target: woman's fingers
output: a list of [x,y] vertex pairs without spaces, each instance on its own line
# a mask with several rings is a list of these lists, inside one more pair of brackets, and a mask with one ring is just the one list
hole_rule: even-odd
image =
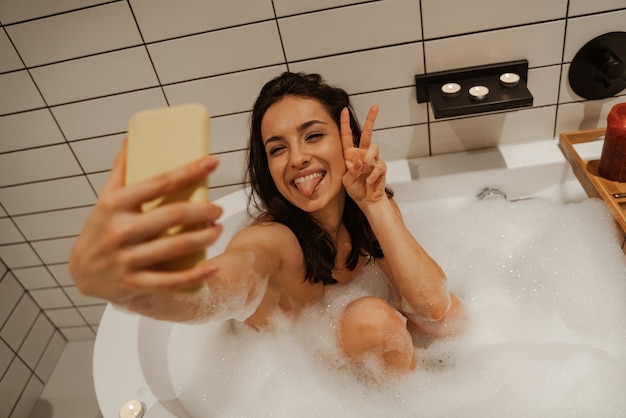
[[379,110],[378,106],[375,105],[370,108],[363,127],[360,142],[360,148],[366,149],[370,147],[371,141],[373,134],[373,130],[374,126]]
[[354,142],[352,132],[350,125],[350,116],[348,108],[344,108],[341,113],[340,118],[340,132],[344,153],[348,150],[354,148]]
[[164,262],[177,259],[204,250],[218,239],[222,231],[222,226],[218,224],[213,224],[197,230],[185,231],[175,235],[160,238],[144,242],[127,248],[123,250],[123,264],[132,270],[140,270],[154,267]]
[[371,144],[367,150],[363,158],[364,163],[370,167],[374,167],[376,164],[378,160],[379,152],[379,148],[377,144]]
[[168,193],[188,186],[202,179],[215,170],[219,162],[218,158],[213,156],[207,156],[185,165],[179,168],[156,176],[136,184],[128,186],[120,190],[119,200],[120,208],[130,210],[138,208],[144,203],[162,196]]
[[366,180],[367,184],[372,185],[381,181],[385,180],[386,169],[386,165],[383,161],[378,161],[373,168]]
[[177,202],[165,205],[146,213],[141,216],[136,216],[133,222],[133,228],[135,233],[132,238],[135,243],[154,238],[170,228],[177,226],[187,227],[197,225],[203,225],[211,224],[218,220],[223,211],[221,207],[215,205],[208,202]]
[[[374,145],[371,143],[374,125],[380,108],[376,105],[371,107],[366,118],[366,120],[362,130],[358,149],[364,150],[368,150]],[[354,147],[352,132],[350,125],[350,116],[348,108],[344,108],[341,113],[340,120],[340,131],[344,153],[345,155],[346,152]],[[375,154],[377,158],[378,152],[378,148],[367,155],[369,156]],[[369,163],[374,160],[370,159],[372,161],[365,160],[365,164],[373,165]]]

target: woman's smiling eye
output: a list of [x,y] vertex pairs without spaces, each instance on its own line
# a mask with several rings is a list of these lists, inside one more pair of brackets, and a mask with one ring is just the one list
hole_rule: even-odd
[[305,139],[306,140],[311,140],[318,139],[324,136],[324,134],[320,132],[314,132],[309,134],[308,134]]
[[274,155],[279,152],[285,148],[284,146],[274,146],[269,149],[269,155]]

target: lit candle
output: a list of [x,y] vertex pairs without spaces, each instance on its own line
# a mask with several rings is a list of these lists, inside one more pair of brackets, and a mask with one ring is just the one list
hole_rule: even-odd
[[459,84],[455,83],[446,83],[448,84],[444,84],[441,88],[442,94],[447,97],[453,97],[458,96],[461,90],[461,86]]
[[503,86],[508,87],[514,87],[518,85],[520,78],[519,74],[513,73],[505,73],[500,76],[500,82]]
[[472,100],[479,101],[485,100],[489,92],[489,89],[485,86],[474,86],[469,89],[469,93]]

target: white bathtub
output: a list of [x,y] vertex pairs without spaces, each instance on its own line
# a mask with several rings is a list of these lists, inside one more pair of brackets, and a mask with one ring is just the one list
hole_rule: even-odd
[[[576,180],[558,148],[556,141],[551,140],[507,147],[410,160],[389,162],[388,178],[400,205],[409,202],[423,202],[423,212],[419,216],[445,212],[475,197],[477,191],[486,186],[497,186],[506,192],[509,199],[538,196],[557,201],[571,202],[585,199],[586,195]],[[102,319],[95,344],[93,367],[96,394],[104,418],[117,417],[122,404],[136,398],[145,404],[148,417],[184,417],[188,416],[178,400],[168,374],[167,359],[167,343],[173,324],[154,320],[122,311],[109,304]],[[223,236],[210,252],[220,251],[231,235],[245,220],[246,200],[242,191],[217,200],[225,209],[222,221],[225,227]],[[589,151],[599,155],[600,147]]]

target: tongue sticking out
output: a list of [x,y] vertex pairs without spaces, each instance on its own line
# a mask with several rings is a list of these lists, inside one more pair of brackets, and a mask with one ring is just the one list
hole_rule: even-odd
[[320,176],[315,176],[314,178],[310,178],[314,176],[308,176],[304,179],[295,183],[295,187],[297,188],[300,193],[306,197],[309,197],[314,191],[317,186],[320,182],[324,176]]

